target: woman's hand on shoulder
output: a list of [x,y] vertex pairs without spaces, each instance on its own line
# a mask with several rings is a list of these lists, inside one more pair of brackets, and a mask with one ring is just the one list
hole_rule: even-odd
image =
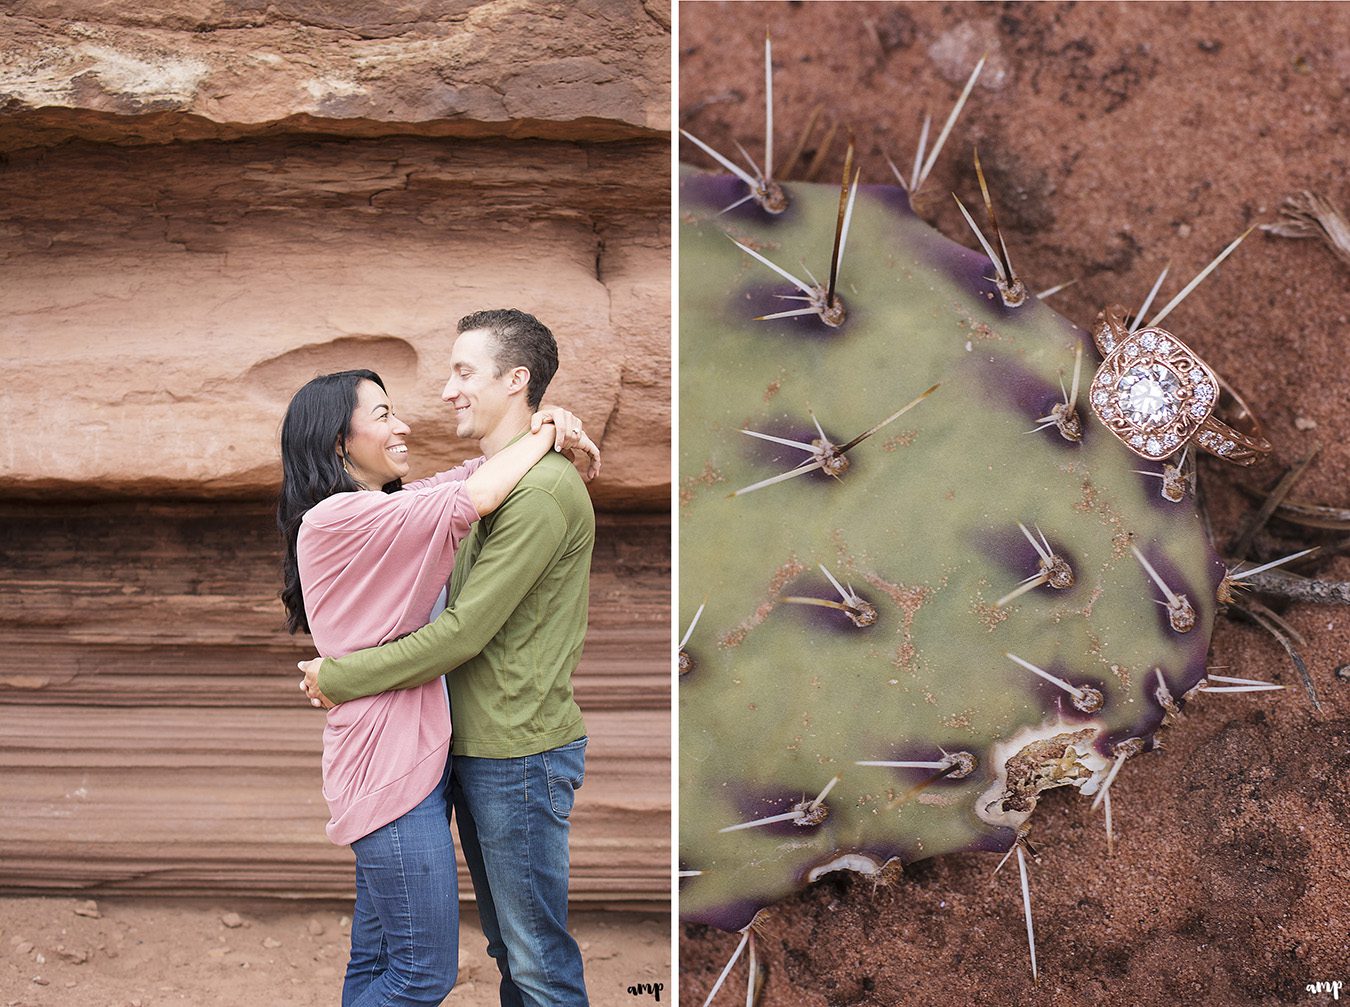
[[531,417],[531,433],[537,433],[545,423],[552,423],[555,428],[554,450],[570,452],[573,459],[578,451],[586,455],[589,460],[583,477],[588,481],[593,480],[599,473],[601,468],[600,449],[584,431],[580,419],[564,408],[555,406],[545,406]]

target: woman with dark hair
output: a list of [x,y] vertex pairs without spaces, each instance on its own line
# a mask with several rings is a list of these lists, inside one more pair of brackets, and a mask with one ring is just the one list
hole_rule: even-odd
[[[406,486],[408,426],[396,416],[380,378],[372,371],[354,370],[316,377],[294,395],[282,425],[283,480],[278,516],[286,547],[282,596],[291,632],[308,631],[321,655],[337,656],[392,640],[423,626],[444,608],[446,587],[457,547],[476,519],[496,509],[535,462],[552,449],[580,448],[598,462],[598,452],[569,412],[553,408],[534,414],[530,432],[486,461],[481,458]],[[324,793],[332,815],[326,831],[333,843],[351,845],[356,857],[356,902],[351,925],[352,950],[342,996],[342,1006],[440,1004],[455,982],[458,960],[458,900],[456,868],[445,793],[451,725],[444,679],[417,688],[388,692],[341,704],[328,711],[323,754]]]

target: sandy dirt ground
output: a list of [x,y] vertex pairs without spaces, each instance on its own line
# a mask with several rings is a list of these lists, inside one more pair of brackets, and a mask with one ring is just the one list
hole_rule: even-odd
[[[0,1003],[8,1007],[254,1007],[329,1007],[338,1003],[348,950],[349,907],[336,903],[290,905],[278,902],[245,903],[187,900],[0,898]],[[667,915],[584,911],[571,914],[571,929],[582,950],[591,1000],[595,1005],[656,1003],[651,993],[628,994],[628,987],[640,983],[662,983],[661,1003],[672,1000],[669,921]],[[466,908],[461,927],[460,979],[445,1004],[469,1007],[497,1005],[496,967],[488,957],[476,914]]]
[[[978,143],[1013,260],[1035,290],[1077,279],[1050,303],[1084,326],[1107,299],[1138,303],[1164,265],[1173,264],[1165,299],[1247,226],[1274,220],[1284,196],[1308,187],[1347,204],[1346,90],[1350,80],[1350,7],[1324,4],[684,4],[680,8],[681,125],[725,152],[737,138],[755,155],[764,141],[762,38],[773,35],[778,149],[789,151],[817,102],[842,128],[817,177],[838,179],[847,129],[855,132],[864,182],[889,181],[884,155],[908,163],[926,109],[940,125],[978,56],[989,53],[988,67],[919,201],[919,213],[950,237],[974,245],[948,193],[978,194],[969,149]],[[1030,873],[1042,977],[1031,980],[1016,869],[991,876],[996,858],[973,854],[914,864],[890,887],[838,873],[763,914],[757,943],[768,972],[760,1007],[922,1004],[1331,1004],[1334,996],[1309,984],[1343,982],[1340,1000],[1350,999],[1350,674],[1350,610],[1272,602],[1309,641],[1302,651],[1324,707],[1315,713],[1288,658],[1270,635],[1222,618],[1213,638],[1211,665],[1288,686],[1286,692],[1208,696],[1191,705],[1161,752],[1131,762],[1113,785],[1117,847],[1108,857],[1102,818],[1061,790],[1042,800],[1032,837],[1042,855]],[[1254,503],[1290,465],[1321,449],[1291,496],[1303,501],[1350,508],[1350,269],[1319,243],[1255,234],[1168,319],[1245,396],[1276,446],[1274,459],[1247,471],[1206,458],[1200,476],[1221,553]],[[700,1004],[737,942],[733,935],[685,925],[679,953],[683,1001]],[[1280,556],[1301,534],[1277,522],[1258,541],[1257,555]],[[1315,573],[1330,580],[1350,580],[1343,532]],[[746,969],[741,963],[717,1003],[744,999]],[[693,146],[682,141],[682,160],[711,166]]]

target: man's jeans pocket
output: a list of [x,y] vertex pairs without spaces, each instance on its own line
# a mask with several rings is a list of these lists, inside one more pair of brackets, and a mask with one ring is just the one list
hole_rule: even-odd
[[583,786],[584,776],[585,754],[588,738],[584,737],[574,742],[543,753],[550,803],[553,813],[563,819],[569,818],[575,800],[575,790]]

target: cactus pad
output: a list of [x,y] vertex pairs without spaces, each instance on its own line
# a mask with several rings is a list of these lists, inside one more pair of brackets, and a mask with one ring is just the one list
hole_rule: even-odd
[[760,909],[834,869],[876,873],[886,866],[962,850],[1006,851],[1029,828],[1039,793],[1063,785],[1096,795],[1125,758],[1151,747],[1154,734],[1202,678],[1224,567],[1209,545],[1190,496],[1171,501],[1158,492],[1162,465],[1133,456],[1090,416],[1087,388],[1099,358],[1088,334],[1030,296],[1011,308],[995,283],[990,259],[944,238],[916,216],[902,187],[864,186],[855,195],[831,319],[818,312],[759,320],[813,303],[763,259],[796,276],[827,275],[841,202],[839,187],[782,182],[786,208],[771,214],[753,200],[723,212],[747,191],[737,178],[683,170],[680,187],[680,620],[689,633],[680,651],[682,917],[740,931]]

